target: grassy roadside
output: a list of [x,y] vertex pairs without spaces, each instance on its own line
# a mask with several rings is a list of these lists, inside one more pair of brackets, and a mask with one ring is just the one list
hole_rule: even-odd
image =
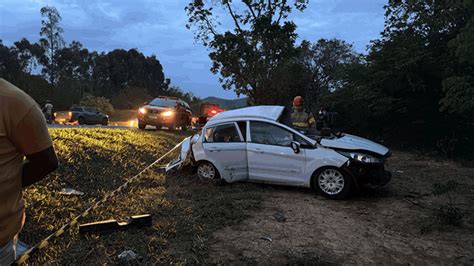
[[[252,184],[239,184],[220,186],[190,177],[178,176],[167,176],[152,170],[141,179],[80,221],[82,223],[110,219],[124,220],[131,215],[149,213],[153,214],[153,226],[143,229],[134,229],[106,234],[79,235],[76,228],[58,239],[53,241],[47,249],[36,254],[29,262],[33,264],[57,263],[62,264],[88,264],[119,263],[118,254],[125,250],[132,250],[141,256],[140,263],[153,264],[157,263],[200,262],[206,261],[206,241],[214,231],[225,226],[237,223],[249,216],[250,211],[259,208],[262,190]],[[69,129],[50,129],[60,161],[60,168],[47,179],[25,191],[24,196],[27,203],[27,220],[19,239],[30,245],[36,243],[86,209],[94,199],[100,198],[120,185],[168,150],[183,137],[163,132],[116,129]],[[69,187],[85,192],[84,196],[65,196],[57,193],[64,187]]]

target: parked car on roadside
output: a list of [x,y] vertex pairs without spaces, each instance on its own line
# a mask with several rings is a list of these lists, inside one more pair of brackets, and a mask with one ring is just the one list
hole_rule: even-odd
[[87,107],[79,106],[77,107],[71,107],[69,111],[60,111],[54,113],[55,121],[56,123],[67,124],[72,124],[77,123],[81,125],[93,125],[95,124],[108,125],[109,120],[109,116],[103,113],[92,107]]
[[[210,119],[203,128],[201,134],[190,137],[183,143],[180,157],[168,165],[167,170],[171,170],[185,161],[185,154],[191,154],[197,167],[198,177],[210,179],[221,178],[228,182],[245,181],[314,188],[319,194],[331,199],[341,199],[347,197],[352,190],[364,184],[369,184],[383,186],[391,180],[391,173],[385,170],[385,162],[391,154],[389,149],[379,144],[363,138],[347,134],[341,134],[322,137],[309,136],[279,121],[284,115],[284,106],[255,106],[222,112]],[[193,151],[187,153],[186,149]]]
[[161,96],[163,97],[158,97],[138,109],[138,129],[144,129],[148,125],[155,126],[158,130],[162,127],[166,127],[172,130],[180,128],[184,130],[188,129],[191,125],[192,121],[192,112],[190,106],[184,101],[175,97],[169,97]]

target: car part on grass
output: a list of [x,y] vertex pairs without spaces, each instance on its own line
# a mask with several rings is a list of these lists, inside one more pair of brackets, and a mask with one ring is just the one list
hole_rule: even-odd
[[97,232],[100,233],[122,230],[132,228],[140,228],[152,225],[152,218],[151,214],[144,214],[140,215],[131,216],[126,222],[119,222],[114,219],[108,220],[89,223],[79,225],[79,231],[81,234]]
[[122,252],[121,252],[118,256],[119,259],[127,261],[131,261],[134,260],[139,259],[139,258],[138,254],[137,254],[131,250],[126,250]]
[[70,188],[64,188],[60,190],[59,194],[66,195],[72,195],[81,196],[85,194],[86,193]]
[[286,217],[284,213],[281,211],[277,211],[273,216],[276,220],[278,222],[284,222],[286,221]]

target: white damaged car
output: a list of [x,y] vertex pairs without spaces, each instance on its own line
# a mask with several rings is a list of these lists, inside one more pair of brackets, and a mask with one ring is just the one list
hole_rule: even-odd
[[302,132],[287,125],[283,121],[289,115],[283,106],[256,106],[222,112],[210,119],[203,128],[201,133],[186,139],[182,146],[180,156],[168,165],[167,172],[181,165],[191,157],[191,161],[196,165],[198,177],[212,179],[221,178],[228,182],[246,181],[273,184],[314,188],[319,194],[331,199],[341,199],[347,197],[351,191],[363,184],[384,185],[390,181],[391,175],[385,168],[385,162],[391,153],[389,149],[379,144],[363,138],[347,134],[341,134],[322,137],[315,135],[306,135]]

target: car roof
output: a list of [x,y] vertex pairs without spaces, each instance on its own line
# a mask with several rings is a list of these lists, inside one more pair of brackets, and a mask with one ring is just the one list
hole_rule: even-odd
[[219,113],[211,118],[208,123],[213,124],[217,123],[223,120],[236,119],[250,119],[252,118],[265,119],[273,121],[277,121],[277,120],[283,112],[284,108],[283,106],[273,106],[269,105],[267,106],[254,106],[237,109],[226,111]]

